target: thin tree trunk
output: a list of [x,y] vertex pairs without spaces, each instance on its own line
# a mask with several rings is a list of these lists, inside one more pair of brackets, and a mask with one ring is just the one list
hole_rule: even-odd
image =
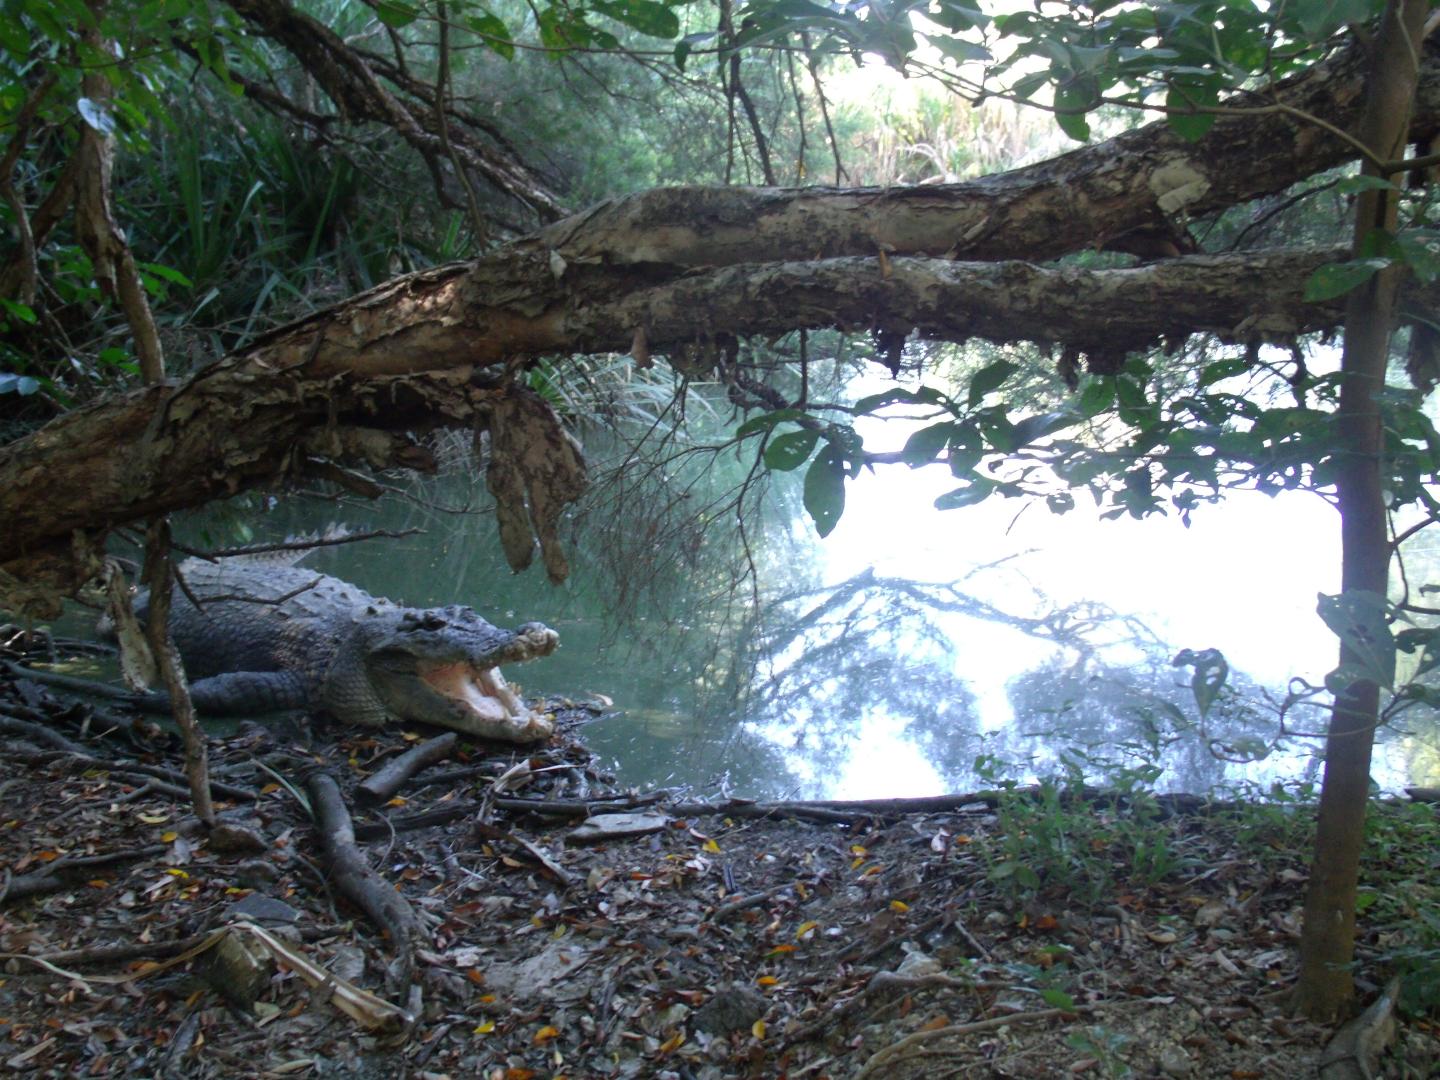
[[[1300,973],[1294,1000],[1297,1010],[1312,1018],[1330,1022],[1349,1010],[1355,992],[1350,965],[1354,952],[1358,874],[1367,804],[1372,744],[1379,713],[1380,686],[1361,679],[1337,696],[1328,734],[1314,858],[1304,914]],[[1347,309],[1338,425],[1341,459],[1336,483],[1342,535],[1342,591],[1386,595],[1389,558],[1382,479],[1383,432],[1377,395],[1384,385],[1395,304],[1404,268],[1391,267],[1351,293]],[[1427,0],[1390,0],[1373,49],[1365,109],[1357,136],[1379,160],[1400,158],[1417,81],[1417,57],[1424,30]],[[1372,229],[1394,230],[1397,208],[1394,191],[1365,191],[1358,200],[1354,243],[1357,254]],[[1339,656],[1342,667],[1360,660],[1344,642]]]

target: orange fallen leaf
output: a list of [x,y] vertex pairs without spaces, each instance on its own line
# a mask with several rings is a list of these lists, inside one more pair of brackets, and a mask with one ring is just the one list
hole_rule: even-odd
[[559,1029],[550,1025],[546,1025],[538,1030],[533,1037],[532,1041],[537,1045],[542,1045],[557,1037],[560,1033]]
[[677,1031],[673,1036],[665,1041],[659,1048],[659,1053],[664,1054],[668,1054],[673,1052],[681,1046],[685,1041],[685,1037],[683,1033]]
[[808,935],[812,934],[819,926],[818,921],[810,920],[802,924],[797,930],[795,935],[797,939],[806,939]]
[[768,987],[777,985],[779,981],[776,977],[768,975],[758,976],[756,980],[757,985]]
[[902,901],[897,899],[892,899],[889,903],[890,910],[899,913],[909,912],[910,908],[909,905]]

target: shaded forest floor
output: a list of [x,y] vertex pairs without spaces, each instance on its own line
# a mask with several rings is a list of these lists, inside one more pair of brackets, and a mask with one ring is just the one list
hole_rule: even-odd
[[[107,713],[58,701],[33,683],[0,672],[0,953],[0,1069],[39,1076],[589,1077],[1182,1077],[1283,1078],[1315,1075],[1332,1031],[1289,1017],[1284,1001],[1298,937],[1310,821],[1306,806],[1218,807],[1191,800],[1022,792],[932,804],[699,804],[677,794],[616,791],[579,741],[589,710],[552,702],[566,735],[532,753],[494,747],[452,753],[378,808],[360,810],[353,785],[420,738],[400,732],[250,726],[211,745],[226,831],[207,835],[166,772],[180,768],[174,740],[147,723],[102,736]],[[1359,982],[1369,1001],[1399,967],[1434,1010],[1435,981],[1437,825],[1431,806],[1388,806],[1372,839]],[[324,867],[303,776],[320,767],[339,780],[369,862],[419,915],[413,972],[397,983],[393,943],[339,894]],[[1378,1075],[1440,1076],[1440,1026],[1415,1011],[1400,1014]],[[586,838],[575,831],[586,817],[611,813],[640,835]],[[306,963],[329,974],[313,987],[301,975]]]

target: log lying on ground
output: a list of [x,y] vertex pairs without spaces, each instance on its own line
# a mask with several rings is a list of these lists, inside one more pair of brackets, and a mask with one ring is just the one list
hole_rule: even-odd
[[421,743],[406,752],[395,757],[356,787],[355,800],[362,805],[375,805],[389,801],[407,781],[424,768],[447,758],[458,740],[458,735],[453,731]]
[[337,782],[327,772],[316,770],[306,780],[321,842],[322,863],[340,894],[361,909],[390,939],[395,956],[386,980],[392,990],[405,991],[413,984],[414,950],[423,934],[415,911],[399,892],[372,869],[357,844],[350,816]]

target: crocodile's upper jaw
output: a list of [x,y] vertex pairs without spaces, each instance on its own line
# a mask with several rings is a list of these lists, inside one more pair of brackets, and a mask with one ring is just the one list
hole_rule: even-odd
[[543,741],[553,733],[553,719],[545,713],[530,709],[508,685],[498,668],[482,668],[463,662],[421,667],[419,674],[425,685],[444,698],[443,716],[431,715],[413,717],[483,738],[522,743]]

